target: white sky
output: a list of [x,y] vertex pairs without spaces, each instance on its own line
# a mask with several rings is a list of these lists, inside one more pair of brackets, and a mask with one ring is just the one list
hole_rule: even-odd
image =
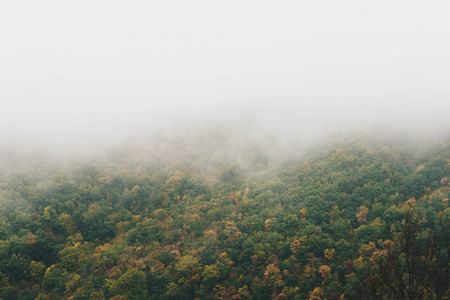
[[450,109],[450,1],[383,0],[297,1],[194,0],[190,1],[44,0],[1,0],[0,5],[0,135],[4,141],[12,137],[28,140],[84,141],[108,138],[147,128],[168,126],[177,122],[221,119],[234,121],[251,116],[269,127],[302,127],[302,133],[316,127],[361,126],[370,123],[399,122],[405,125],[446,126]]

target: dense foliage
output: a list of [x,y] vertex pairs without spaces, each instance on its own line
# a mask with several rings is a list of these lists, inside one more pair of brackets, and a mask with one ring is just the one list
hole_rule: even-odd
[[444,299],[449,297],[449,252],[450,144],[441,142],[425,148],[422,143],[362,139],[345,140],[316,148],[301,158],[275,165],[263,149],[247,143],[243,147],[244,157],[236,160],[221,153],[215,139],[210,136],[197,148],[181,143],[176,148],[163,145],[148,148],[125,158],[126,150],[115,151],[106,159],[81,163],[74,167],[56,163],[50,164],[35,157],[19,168],[4,162],[0,182],[0,299],[315,299],[392,299]]

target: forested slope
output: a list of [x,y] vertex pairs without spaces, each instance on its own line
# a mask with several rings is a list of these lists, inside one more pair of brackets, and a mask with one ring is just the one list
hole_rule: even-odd
[[348,138],[311,148],[301,156],[280,163],[264,150],[267,145],[238,140],[231,151],[221,137],[211,133],[194,143],[157,140],[148,145],[116,149],[98,160],[78,161],[74,164],[57,163],[50,158],[31,156],[23,158],[17,153],[3,151],[0,185],[0,299],[320,299],[396,298],[401,299],[448,299],[449,253],[450,144],[446,142],[431,142],[425,148],[424,141],[399,141],[375,138]]

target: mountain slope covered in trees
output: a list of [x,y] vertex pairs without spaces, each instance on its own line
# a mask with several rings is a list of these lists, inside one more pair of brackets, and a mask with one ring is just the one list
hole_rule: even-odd
[[100,159],[77,161],[73,164],[56,162],[46,156],[24,155],[3,149],[0,183],[0,299],[318,299],[448,299],[449,295],[450,142],[403,141],[368,137],[348,138],[323,144],[303,152],[302,156],[277,160],[264,143],[253,142],[209,131],[194,141],[156,139],[151,142],[112,150]]

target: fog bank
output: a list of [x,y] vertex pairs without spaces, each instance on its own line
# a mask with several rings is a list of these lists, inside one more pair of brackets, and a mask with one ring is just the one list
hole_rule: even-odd
[[0,135],[2,144],[11,143],[33,147],[41,146],[65,149],[100,146],[156,133],[194,129],[199,127],[226,126],[236,127],[255,135],[273,135],[306,142],[337,133],[373,127],[399,129],[411,132],[437,133],[448,130],[450,105],[450,40],[450,5],[445,1],[383,1],[369,2],[353,1],[283,2],[259,1],[165,1],[161,3],[142,1],[88,1],[64,2],[52,0],[36,1],[7,1],[0,3]]

